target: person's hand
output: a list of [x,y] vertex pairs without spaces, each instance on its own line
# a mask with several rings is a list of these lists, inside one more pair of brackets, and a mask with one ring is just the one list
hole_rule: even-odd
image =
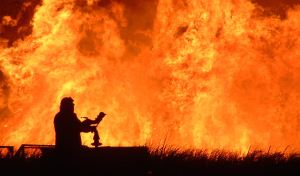
[[105,114],[101,112],[100,112],[95,120],[95,121],[97,124],[100,123],[100,122],[104,117],[106,114]]
[[90,126],[91,133],[92,132],[93,132],[97,130],[97,127],[95,126]]
[[86,119],[82,122],[84,125],[90,125],[94,122],[86,117],[82,117]]

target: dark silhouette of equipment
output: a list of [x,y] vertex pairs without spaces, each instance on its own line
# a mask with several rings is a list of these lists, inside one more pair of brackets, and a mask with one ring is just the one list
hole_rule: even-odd
[[22,144],[14,155],[14,158],[30,158],[31,156],[35,156],[41,152],[40,155],[45,154],[54,149],[56,147],[53,145],[49,145],[31,144]]
[[93,127],[93,130],[91,132],[95,133],[94,134],[93,138],[94,142],[90,144],[97,148],[99,146],[103,144],[100,141],[100,140],[99,134],[97,128],[98,125],[102,120],[105,116],[106,114],[104,112],[100,112],[96,118],[95,120],[92,120],[87,117],[81,117],[86,119],[82,122],[83,125]]
[[0,156],[3,157],[9,158],[13,157],[14,153],[14,146],[0,146]]

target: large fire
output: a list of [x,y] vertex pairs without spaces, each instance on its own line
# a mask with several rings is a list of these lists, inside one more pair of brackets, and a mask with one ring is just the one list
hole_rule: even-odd
[[[98,127],[102,144],[114,146],[150,145],[154,146],[167,145],[183,148],[201,148],[212,149],[219,148],[235,151],[247,151],[250,146],[265,149],[271,147],[276,150],[288,148],[300,151],[300,38],[300,3],[296,0],[283,1],[235,0],[194,0],[154,0],[150,1],[128,0],[49,0],[38,1],[24,0],[15,15],[3,14],[0,29],[2,33],[0,55],[0,145],[19,145],[23,143],[54,144],[54,136],[53,118],[58,111],[61,98],[70,95],[75,101],[75,111],[79,117],[86,116],[94,119],[101,110],[108,114]],[[32,16],[27,25],[21,24],[22,18],[31,8]],[[89,146],[92,141],[92,134],[82,134],[83,143]],[[5,39],[3,32],[8,33]],[[11,35],[9,29],[14,30]]]

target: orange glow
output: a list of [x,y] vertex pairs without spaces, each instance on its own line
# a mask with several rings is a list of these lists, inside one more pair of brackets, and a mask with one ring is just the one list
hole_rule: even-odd
[[[62,97],[71,96],[75,101],[75,110],[78,116],[87,116],[94,119],[101,110],[108,114],[99,125],[100,137],[103,144],[113,146],[128,146],[149,144],[154,146],[166,144],[183,148],[203,148],[212,149],[219,148],[235,151],[246,151],[250,148],[268,149],[270,145],[275,150],[282,150],[289,146],[293,150],[300,151],[300,39],[300,5],[288,6],[284,12],[263,14],[263,6],[255,1],[235,0],[190,1],[180,0],[127,1],[83,0],[43,0],[42,4],[36,8],[32,23],[32,33],[23,39],[15,41],[12,47],[7,47],[3,39],[0,48],[0,145],[19,145],[23,143],[54,144],[54,136],[53,117],[59,109],[59,103]],[[89,146],[92,141],[92,134],[82,134],[83,143]],[[1,25],[9,25],[10,21],[15,23],[13,18],[6,16]]]

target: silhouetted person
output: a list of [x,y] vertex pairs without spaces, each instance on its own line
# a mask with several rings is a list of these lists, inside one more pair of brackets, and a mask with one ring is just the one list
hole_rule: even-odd
[[[86,120],[82,122],[78,119],[76,114],[74,112],[74,106],[73,99],[70,97],[66,97],[61,100],[60,109],[60,110],[56,115],[54,119],[54,123],[56,135],[56,142],[55,146],[56,150],[60,153],[67,154],[71,154],[71,155],[79,153],[81,148],[81,139],[80,132],[97,132],[96,126],[90,126],[93,124],[97,124],[101,121],[105,114],[102,112],[104,114],[102,118],[98,116],[96,120],[92,120],[86,119]],[[98,141],[99,143],[99,138]]]

